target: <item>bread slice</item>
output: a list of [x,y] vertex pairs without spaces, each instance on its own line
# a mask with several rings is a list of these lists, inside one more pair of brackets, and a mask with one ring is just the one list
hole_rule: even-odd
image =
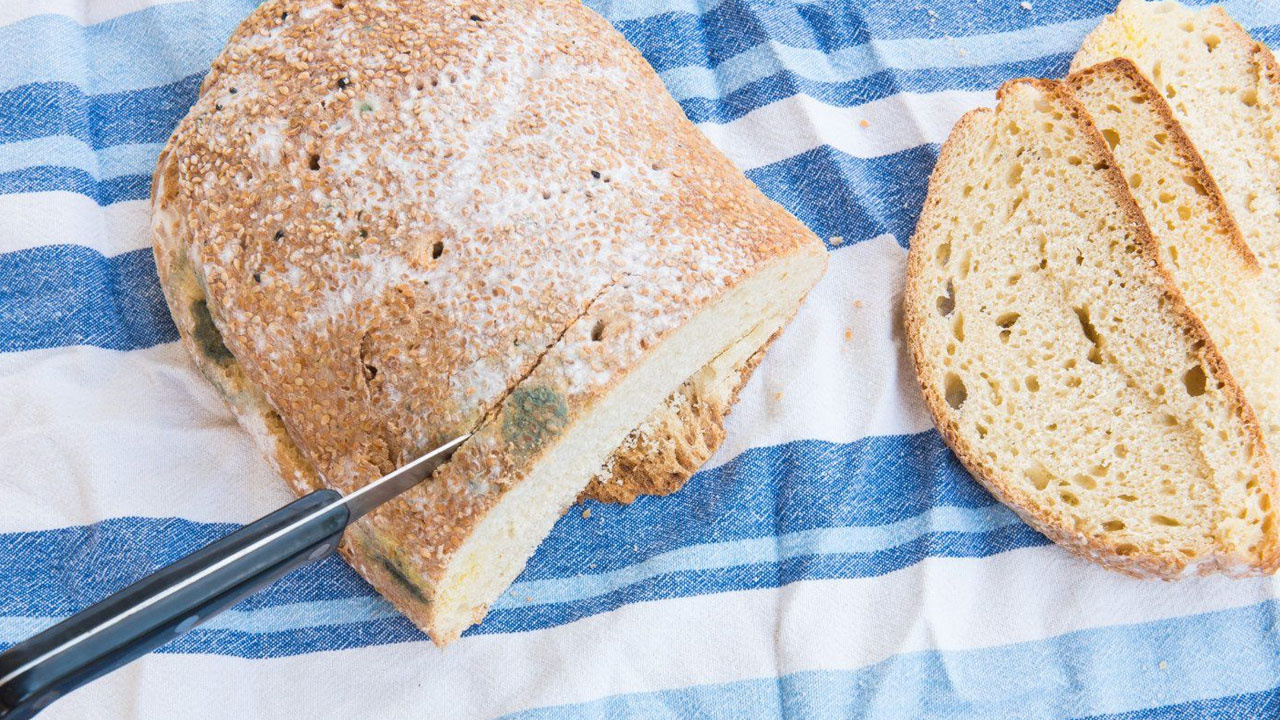
[[1219,6],[1191,9],[1173,1],[1121,0],[1115,13],[1107,17],[1085,39],[1071,66],[1074,72],[1116,57],[1127,57],[1158,88],[1217,183],[1229,209],[1263,270],[1262,290],[1280,315],[1280,150],[1280,68],[1268,47],[1255,41]]
[[1160,248],[1162,260],[1192,310],[1205,326],[1259,420],[1268,449],[1280,448],[1280,318],[1265,297],[1257,261],[1246,245],[1213,179],[1159,92],[1128,59],[1118,58],[1072,74],[1066,83],[1101,132]]
[[349,528],[340,551],[364,577],[442,645],[482,618],[587,483],[612,471],[626,439],[658,449],[652,468],[669,472],[691,437],[712,437],[734,388],[826,268],[825,248],[798,221],[765,197],[689,123],[642,57],[599,17],[570,0],[470,3],[465,12],[442,0],[398,6],[267,0],[234,34],[160,158],[153,184],[153,229],[159,275],[184,343],[297,493],[330,487],[349,492],[460,432],[475,432],[434,478]]
[[1086,557],[1128,574],[1165,578],[1216,571],[1242,574],[1273,571],[1277,563],[1277,530],[1271,505],[1276,481],[1257,422],[1202,324],[1193,316],[1162,265],[1156,245],[1102,139],[1065,88],[1053,81],[1021,80],[1004,85],[997,109],[972,111],[962,119],[942,149],[911,247],[904,305],[909,347],[927,404],[941,432],[963,463],[998,497],[1053,540]]

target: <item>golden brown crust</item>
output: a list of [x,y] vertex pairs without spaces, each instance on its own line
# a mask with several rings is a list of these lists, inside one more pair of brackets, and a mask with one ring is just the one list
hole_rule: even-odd
[[1258,273],[1261,269],[1256,256],[1249,248],[1234,218],[1228,209],[1218,184],[1208,171],[1201,155],[1176,119],[1171,108],[1163,96],[1129,58],[1115,58],[1075,72],[1062,81],[1070,88],[1078,88],[1097,76],[1109,73],[1119,73],[1131,83],[1137,86],[1141,97],[1150,103],[1160,117],[1161,123],[1169,136],[1172,151],[1181,155],[1197,181],[1206,191],[1216,221],[1227,230],[1231,247],[1250,269]]
[[718,382],[713,374],[704,380],[702,372],[689,379],[672,398],[656,411],[654,415],[619,447],[608,466],[608,473],[593,480],[580,498],[628,505],[641,495],[668,495],[681,489],[690,478],[718,449],[725,437],[724,420],[738,398],[739,393],[780,331],[742,363],[731,369],[732,377]]
[[[436,639],[431,595],[452,556],[490,509],[526,476],[562,432],[685,322],[744,279],[798,252],[821,260],[818,241],[799,222],[766,198],[690,124],[643,58],[602,19],[570,0],[475,1],[463,9],[438,1],[413,4],[268,0],[241,25],[203,83],[201,97],[174,133],[157,168],[153,198],[157,264],[184,342],[297,493],[328,485],[347,492],[462,431],[479,430],[433,480],[362,520],[343,545],[343,553],[370,582]],[[202,328],[221,350],[199,340]]]
[[[908,348],[927,407],[944,440],[970,473],[1033,528],[1075,553],[1113,569],[1137,577],[1173,579],[1183,576],[1188,567],[1188,559],[1173,553],[1126,554],[1118,551],[1119,542],[1102,535],[1088,535],[1068,528],[986,462],[962,434],[945,401],[924,371],[934,365],[920,340],[923,302],[919,282],[925,278],[925,240],[918,233],[911,241],[904,301]],[[1096,156],[1109,161],[1103,175],[1129,224],[1129,228],[1144,258],[1155,268],[1162,283],[1161,291],[1190,341],[1200,344],[1203,361],[1215,378],[1222,382],[1258,453],[1267,454],[1260,427],[1238,384],[1230,375],[1221,356],[1200,320],[1192,313],[1160,257],[1159,249],[1100,132],[1093,126],[1086,111],[1059,82],[1043,79],[1018,79],[1003,84],[996,96],[1001,99],[1018,84],[1026,83],[1055,98],[1070,112]],[[961,145],[975,118],[997,111],[978,109],[963,116],[943,146],[930,180],[929,191],[917,227],[925,228],[944,200],[936,190],[953,169],[947,160]],[[1224,572],[1242,574],[1274,572],[1280,561],[1275,535],[1266,538],[1267,546],[1259,549],[1257,567],[1239,567],[1205,564],[1194,567],[1196,573]]]

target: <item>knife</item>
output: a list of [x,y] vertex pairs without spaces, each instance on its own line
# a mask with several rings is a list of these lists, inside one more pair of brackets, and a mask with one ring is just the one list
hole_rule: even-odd
[[25,720],[73,690],[173,640],[298,567],[327,557],[337,546],[347,525],[426,479],[471,435],[467,434],[454,439],[385,476],[345,496],[332,489],[317,490],[146,577],[0,654],[0,720]]

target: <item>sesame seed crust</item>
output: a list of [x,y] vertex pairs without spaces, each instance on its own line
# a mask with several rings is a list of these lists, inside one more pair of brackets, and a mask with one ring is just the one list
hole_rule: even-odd
[[299,495],[326,486],[348,493],[462,431],[477,433],[432,480],[366,518],[343,544],[349,562],[429,633],[432,587],[472,528],[504,493],[523,479],[559,431],[589,414],[596,399],[699,309],[777,258],[822,247],[801,224],[756,189],[689,122],[642,57],[601,18],[571,0],[384,2],[267,0],[236,30],[162,154],[152,191],[158,269],[184,342]]

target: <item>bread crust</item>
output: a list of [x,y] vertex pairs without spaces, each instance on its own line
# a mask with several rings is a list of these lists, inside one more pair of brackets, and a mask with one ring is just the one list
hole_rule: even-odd
[[602,474],[594,478],[579,498],[629,505],[642,495],[666,496],[680,490],[698,469],[714,454],[725,438],[724,420],[737,401],[739,393],[757,367],[767,349],[779,335],[779,331],[742,363],[731,369],[731,377],[716,383],[714,377],[702,381],[701,372],[690,379],[639,428],[620,445]]
[[[921,234],[933,214],[939,212],[943,199],[935,189],[943,184],[952,164],[947,160],[959,150],[977,118],[997,111],[981,108],[963,116],[943,146],[929,184],[930,189],[910,246],[904,301],[908,348],[925,403],[943,438],[969,472],[1000,501],[1015,511],[1024,521],[1056,543],[1081,556],[1127,575],[1144,578],[1177,579],[1189,572],[1202,575],[1217,572],[1240,575],[1273,573],[1280,561],[1274,531],[1265,538],[1256,565],[1233,564],[1221,556],[1191,565],[1185,557],[1172,553],[1146,553],[1124,554],[1118,551],[1119,543],[1103,535],[1091,535],[1076,531],[1018,489],[1011,478],[1002,477],[966,440],[935,385],[927,380],[934,365],[922,343],[921,324],[927,310],[920,283],[925,279],[926,245],[932,245]],[[1095,154],[1109,162],[1103,176],[1127,221],[1144,259],[1154,268],[1162,284],[1161,292],[1188,339],[1201,345],[1202,361],[1224,388],[1251,439],[1254,448],[1266,458],[1263,467],[1272,468],[1258,422],[1204,326],[1187,305],[1160,257],[1159,247],[1099,131],[1093,125],[1086,111],[1062,84],[1052,80],[1027,78],[1008,81],[997,92],[998,101],[1019,84],[1031,85],[1065,106]],[[1273,489],[1276,485],[1273,471],[1265,479]]]
[[602,19],[569,0],[476,1],[464,11],[439,1],[400,6],[308,0],[267,0],[237,29],[161,156],[153,181],[155,251],[160,279],[184,344],[297,494],[328,486],[348,492],[458,433],[478,432],[432,480],[368,516],[349,531],[339,551],[362,575],[441,645],[457,637],[438,623],[433,595],[455,552],[490,511],[528,475],[558,437],[697,312],[757,273],[799,256],[819,276],[826,252],[812,233],[753,186],[690,123],[643,58]]

